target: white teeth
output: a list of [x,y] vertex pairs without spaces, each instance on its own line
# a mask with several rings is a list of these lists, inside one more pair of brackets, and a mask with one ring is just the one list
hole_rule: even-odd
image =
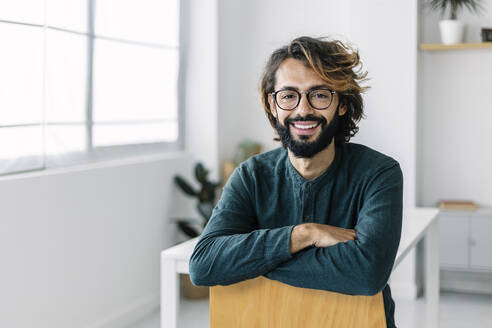
[[319,124],[305,125],[300,125],[294,124],[295,127],[301,129],[310,129],[315,127]]

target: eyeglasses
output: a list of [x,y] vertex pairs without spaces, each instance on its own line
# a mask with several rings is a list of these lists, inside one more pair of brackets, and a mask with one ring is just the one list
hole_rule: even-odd
[[300,92],[296,90],[288,89],[286,90],[281,90],[271,93],[274,98],[276,105],[283,110],[288,110],[286,111],[294,110],[299,105],[301,98],[302,94],[306,94],[307,99],[310,106],[318,110],[322,110],[327,109],[331,104],[333,99],[333,95],[337,92],[327,89],[314,89],[307,92]]

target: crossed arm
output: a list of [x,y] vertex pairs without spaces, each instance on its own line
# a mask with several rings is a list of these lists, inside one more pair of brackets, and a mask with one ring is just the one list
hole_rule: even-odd
[[376,181],[368,190],[354,230],[313,223],[269,229],[258,229],[254,213],[250,206],[241,169],[236,170],[225,188],[222,196],[190,259],[190,276],[195,285],[227,285],[262,275],[294,286],[326,290],[353,295],[375,295],[384,288],[391,272],[399,243],[401,230],[402,200],[402,179],[400,167],[396,165],[380,173]]

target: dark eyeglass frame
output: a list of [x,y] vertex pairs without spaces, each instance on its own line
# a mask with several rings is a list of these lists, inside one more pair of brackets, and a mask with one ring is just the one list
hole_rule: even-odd
[[[334,95],[336,91],[325,88],[315,88],[317,89],[312,89],[306,92],[299,92],[298,90],[292,89],[283,89],[276,91],[270,93],[273,97],[276,106],[283,110],[287,111],[291,111],[296,109],[299,105],[302,97],[302,94],[305,94],[308,102],[311,107],[317,110],[325,110],[330,107],[332,102],[333,102]],[[319,108],[315,106],[311,103],[309,95],[312,93],[310,92],[320,91],[318,90],[323,90],[328,91],[331,93],[331,97],[330,102],[327,107]],[[291,91],[297,93],[298,96],[297,103],[293,108],[289,109],[285,109],[280,106],[277,100],[277,94],[284,91]]]

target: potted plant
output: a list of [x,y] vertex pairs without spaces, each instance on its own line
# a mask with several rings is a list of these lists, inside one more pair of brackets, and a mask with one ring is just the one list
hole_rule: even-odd
[[439,22],[439,26],[442,43],[447,44],[454,44],[463,42],[464,30],[464,24],[456,19],[458,12],[465,8],[475,13],[479,14],[483,8],[481,4],[481,0],[430,0],[430,6],[436,10],[440,10],[443,15],[447,12],[449,12],[449,19],[444,19]]
[[[196,228],[196,223],[203,228],[205,227],[212,214],[216,201],[217,190],[221,184],[220,182],[211,182],[208,178],[209,171],[200,163],[197,163],[194,169],[195,177],[200,185],[200,189],[196,189],[182,177],[178,175],[173,178],[177,186],[186,194],[197,199],[197,210],[201,217],[201,220],[198,220],[190,218],[179,218],[175,220],[177,223],[180,230],[186,235],[191,238],[199,236],[202,230]],[[208,297],[209,291],[209,287],[198,287],[193,285],[190,280],[189,275],[181,274],[180,278],[184,296],[189,299],[199,299]]]
[[[200,185],[200,189],[198,191],[182,177],[178,175],[173,178],[177,186],[186,194],[197,199],[197,203],[196,207],[199,214],[201,215],[202,219],[198,221],[202,228],[207,224],[212,214],[213,209],[216,203],[217,189],[221,186],[221,182],[211,182],[208,178],[209,171],[201,163],[197,163],[194,169],[195,177]],[[197,221],[196,219],[188,218],[178,218],[176,221],[180,230],[186,235],[191,238],[199,236],[201,231],[195,228]]]

